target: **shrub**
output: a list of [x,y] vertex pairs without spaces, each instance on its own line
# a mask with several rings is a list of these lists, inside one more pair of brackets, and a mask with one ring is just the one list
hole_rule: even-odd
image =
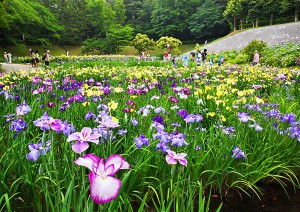
[[266,43],[261,40],[254,40],[248,44],[244,49],[245,54],[248,56],[248,62],[250,62],[250,61],[253,57],[256,50],[261,54],[264,52],[267,47],[267,43]]

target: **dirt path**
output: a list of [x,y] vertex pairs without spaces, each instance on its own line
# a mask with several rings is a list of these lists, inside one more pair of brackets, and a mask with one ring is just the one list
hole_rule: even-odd
[[30,67],[32,66],[29,64],[16,64],[0,63],[1,67],[1,69],[5,71],[7,73],[15,72],[20,70],[29,71],[34,70],[32,69],[36,70],[38,68],[34,67]]

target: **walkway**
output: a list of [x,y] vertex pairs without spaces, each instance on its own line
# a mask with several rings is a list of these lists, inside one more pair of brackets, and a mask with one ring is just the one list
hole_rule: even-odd
[[33,69],[37,69],[32,67],[31,68],[31,64],[16,64],[0,63],[1,67],[1,69],[5,71],[7,73],[9,73],[21,70],[28,71],[32,70]]

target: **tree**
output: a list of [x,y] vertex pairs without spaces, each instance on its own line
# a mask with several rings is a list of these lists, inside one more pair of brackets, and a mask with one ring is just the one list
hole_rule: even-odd
[[189,23],[189,28],[193,35],[197,38],[204,38],[210,36],[214,36],[218,35],[221,36],[225,34],[229,29],[228,24],[226,24],[222,16],[222,11],[224,10],[224,6],[221,4],[216,3],[215,0],[206,0],[197,10],[191,17]]
[[179,46],[183,45],[182,44],[182,43],[179,39],[171,37],[165,36],[161,37],[156,43],[156,45],[160,48],[166,48],[167,44],[170,43],[171,47],[173,50],[175,54],[179,54],[180,53]]
[[116,23],[122,25],[125,23],[126,17],[126,11],[125,7],[124,0],[116,0],[115,5],[114,3],[113,9],[116,15]]
[[114,27],[110,28],[108,33],[107,36],[108,39],[116,44],[116,49],[113,50],[116,52],[117,52],[120,50],[120,46],[128,45],[132,39],[133,37],[133,29],[131,26],[127,25],[123,26],[119,25],[115,25]]
[[255,20],[255,25],[257,28],[259,24],[258,23],[260,17],[263,17],[264,13],[263,12],[263,7],[265,0],[250,0],[248,1],[249,5],[249,8],[248,15],[250,19]]
[[1,15],[1,19],[6,19],[0,26],[1,31],[3,34],[3,40],[8,44],[16,44],[21,42],[26,43],[44,44],[48,44],[52,41],[58,40],[62,31],[63,31],[63,27],[59,26],[58,22],[55,16],[45,7],[39,3],[34,1],[10,0],[3,0],[1,3],[1,8],[3,12]]
[[150,49],[154,49],[155,43],[153,40],[154,39],[151,39],[145,34],[138,33],[135,37],[131,43],[132,46],[140,52],[146,51]]
[[152,13],[152,17],[151,21],[153,25],[153,28],[159,36],[167,35],[186,39],[190,39],[192,36],[191,32],[188,27],[187,23],[191,15],[195,13],[198,5],[199,5],[199,1],[195,0],[180,0],[182,1],[174,0],[155,0],[154,3],[155,7]]
[[294,9],[294,17],[296,23],[299,19],[299,14],[300,4],[300,0],[281,0],[281,8],[285,11],[291,8]]
[[262,8],[263,13],[270,16],[270,26],[271,24],[272,26],[273,22],[274,13],[278,11],[278,5],[280,5],[280,1],[282,0],[265,0],[264,4]]
[[[240,19],[241,21],[241,29],[242,27],[242,19],[246,17],[248,8],[247,7],[247,1],[245,0],[230,0],[227,4],[226,8],[223,14],[224,18],[230,23],[233,25],[233,29],[234,31],[237,30],[237,20]],[[233,23],[232,21],[233,19]]]

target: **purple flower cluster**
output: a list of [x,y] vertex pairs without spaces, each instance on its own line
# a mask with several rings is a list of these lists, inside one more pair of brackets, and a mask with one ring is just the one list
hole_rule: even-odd
[[232,151],[232,158],[238,159],[241,158],[246,159],[246,155],[245,155],[244,151],[243,151],[237,146],[236,145]]
[[43,142],[39,142],[36,144],[32,144],[32,143],[28,145],[28,147],[30,151],[30,153],[26,155],[26,158],[29,160],[34,162],[34,161],[38,160],[38,159],[41,155],[45,155],[50,151],[51,145],[51,141],[48,141],[44,143]]

